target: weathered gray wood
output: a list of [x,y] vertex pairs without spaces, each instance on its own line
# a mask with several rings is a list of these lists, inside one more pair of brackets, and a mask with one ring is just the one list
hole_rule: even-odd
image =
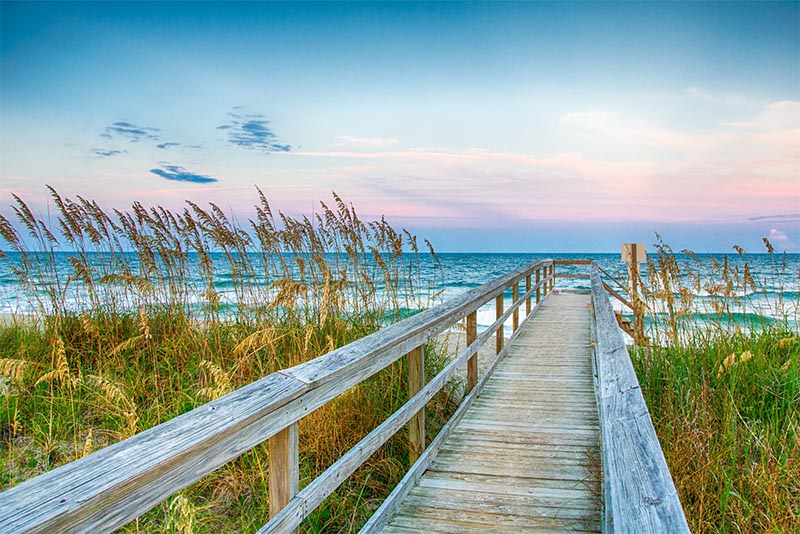
[[298,424],[293,423],[273,436],[269,439],[269,508],[270,517],[276,516],[280,511],[299,490]]
[[[495,298],[496,316],[498,319],[503,315],[504,303],[504,296],[502,292]],[[503,348],[504,344],[504,328],[499,328],[496,333],[496,353],[499,354]]]
[[559,260],[555,260],[552,262],[556,265],[590,265],[594,260],[571,260],[561,259]]
[[541,278],[541,268],[537,268],[535,272],[536,272],[536,303],[539,303],[541,299],[541,290],[540,286]]
[[[519,308],[515,306],[514,311],[512,318],[512,331],[516,331],[519,327]],[[512,292],[512,299],[515,303],[519,298],[519,283],[513,285]]]
[[185,487],[266,439],[291,423],[281,409],[307,389],[306,385],[280,374],[273,374],[252,384],[147,431],[16,486],[0,494],[0,532],[88,532],[114,529],[145,512],[181,488]]
[[[501,353],[497,355],[481,378],[479,383],[468,393],[454,414],[444,426],[418,460],[412,465],[410,469],[378,509],[361,529],[360,534],[370,534],[378,532],[386,526],[387,522],[393,515],[419,479],[429,466],[443,444],[457,427],[491,377],[495,369],[508,350],[504,349]],[[493,332],[493,328],[498,328],[505,318],[501,318],[485,331],[459,355],[458,359],[469,358],[472,354],[476,354],[479,348]],[[517,339],[522,332],[525,324],[534,316],[536,311],[545,301],[537,303],[532,312],[523,319],[520,329],[511,336],[510,343]],[[533,294],[534,288],[525,296]]]
[[[467,390],[470,391],[476,386],[478,379],[478,359],[477,353],[470,357],[467,364]],[[466,342],[469,347],[477,338],[477,311],[472,311],[466,318]]]
[[23,483],[0,494],[0,531],[95,531],[112,530],[129,522],[170,496],[294,423],[309,413],[431,339],[513,283],[517,283],[535,269],[548,265],[549,261],[537,261],[476,288],[442,305],[432,308],[309,362],[271,375],[152,429]]
[[[599,473],[592,458],[599,455],[599,431],[591,365],[589,298],[551,294],[542,303],[546,307],[556,301],[577,303],[561,317],[557,318],[559,306],[549,309],[552,319],[540,312],[532,315],[505,346],[502,358],[474,391],[479,393],[441,442],[427,451],[427,467],[418,462],[361,532],[445,532],[540,531],[557,532],[563,530],[597,531],[600,527],[597,486]],[[582,383],[575,382],[575,390],[562,398],[552,393],[563,389],[562,381],[571,374],[576,361],[581,369]],[[538,343],[544,337],[566,341],[567,351],[555,342]],[[552,373],[560,364],[563,373]],[[549,365],[538,365],[545,359],[551,360]],[[577,324],[570,318],[580,314]],[[538,390],[543,387],[546,391],[542,396]]]
[[605,509],[604,528],[606,532],[634,533],[689,532],[689,528],[653,425],[624,341],[607,295],[604,291],[597,265],[592,265],[591,274],[595,324],[595,351],[602,446]]
[[[424,357],[424,347],[419,347],[407,355],[408,371],[408,392],[409,398],[413,398],[425,385]],[[413,464],[425,448],[425,412],[424,407],[417,414],[412,417],[408,424],[409,440],[409,462]]]
[[[528,274],[525,279],[525,290],[526,294],[530,294],[531,290],[531,285],[532,279],[531,274]],[[529,315],[531,311],[531,298],[529,295],[526,299],[526,315]]]
[[627,300],[623,297],[606,283],[603,280],[602,284],[604,288],[607,292],[625,305],[632,310],[634,309],[632,304]]

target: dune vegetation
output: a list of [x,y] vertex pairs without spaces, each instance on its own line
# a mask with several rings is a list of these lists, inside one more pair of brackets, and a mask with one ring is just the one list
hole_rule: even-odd
[[[800,266],[775,253],[766,239],[774,279],[755,280],[747,263],[735,268],[724,257],[713,263],[711,276],[703,275],[695,257],[690,262],[678,262],[670,247],[659,241],[656,254],[649,262],[647,300],[653,322],[650,332],[655,338],[653,346],[632,351],[633,362],[690,526],[694,533],[763,532],[787,533],[800,531],[800,338],[797,328],[798,298],[781,290],[768,294],[785,273],[796,277]],[[743,315],[737,311],[752,297],[769,306],[771,317]],[[703,291],[709,297],[701,301],[694,297]],[[741,248],[735,247],[737,255],[746,256]]]
[[[362,222],[353,207],[334,194],[332,208],[323,203],[313,219],[274,214],[260,190],[254,218],[243,225],[213,204],[204,207],[188,202],[181,212],[134,203],[130,211],[105,211],[92,200],[63,198],[51,189],[54,217],[38,219],[21,198],[15,198],[13,222],[0,215],[3,273],[13,281],[0,289],[15,292],[20,311],[0,321],[0,490],[6,488],[154,426],[275,371],[317,357],[428,306],[436,301],[436,277],[442,272],[430,243],[420,253],[416,237],[381,220]],[[755,279],[746,261],[713,260],[711,270],[687,250],[689,261],[680,260],[660,238],[648,263],[643,289],[651,346],[632,350],[633,362],[693,533],[800,532],[800,341],[797,296],[774,291],[774,281]],[[123,529],[132,532],[252,532],[267,522],[269,455],[264,443],[181,492]],[[405,362],[401,360],[300,421],[301,486],[312,480],[407,399]],[[399,432],[303,523],[304,532],[355,532],[408,468],[407,434]],[[434,398],[427,408],[428,432],[433,436],[454,408],[451,389]],[[797,269],[767,243],[776,280]],[[434,375],[445,364],[442,348],[427,346],[426,375]],[[755,296],[770,307],[768,316],[747,313]]]
[[[323,203],[313,220],[274,213],[260,190],[254,218],[243,226],[216,206],[202,207],[189,202],[181,212],[134,203],[131,211],[107,213],[93,201],[65,199],[51,189],[56,221],[38,219],[21,198],[15,198],[13,223],[0,215],[0,232],[6,243],[2,259],[13,276],[22,312],[5,318],[0,328],[0,433],[3,449],[0,459],[0,488],[4,489],[158,424],[275,371],[304,362],[350,342],[429,305],[436,298],[421,276],[421,256],[415,235],[395,229],[385,220],[362,222],[353,207],[334,194],[332,208]],[[268,521],[268,447],[264,443],[208,476],[126,527],[128,531],[230,532],[255,530]],[[314,478],[405,402],[407,378],[403,359],[306,417],[300,424],[301,486]],[[307,532],[349,532],[355,530],[406,472],[408,461],[407,435],[400,431],[304,523]],[[427,415],[432,431],[453,407],[446,392],[430,402]],[[430,377],[443,365],[434,347],[426,348]],[[438,268],[433,248],[426,241],[428,268]]]

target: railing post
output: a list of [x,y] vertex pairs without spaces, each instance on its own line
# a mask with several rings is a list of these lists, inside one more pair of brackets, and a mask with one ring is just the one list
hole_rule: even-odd
[[519,298],[519,282],[516,282],[513,287],[512,298],[514,309],[512,316],[513,333],[519,328],[519,306],[516,305],[517,301]]
[[531,289],[531,275],[530,273],[526,276],[525,287],[525,291],[527,296],[526,301],[526,316],[531,313],[531,298],[528,294]]
[[269,514],[271,519],[279,513],[299,490],[298,423],[293,423],[269,439]]
[[[498,329],[496,333],[496,354],[499,354],[503,348],[504,344],[504,328],[502,324]],[[502,291],[496,298],[496,319],[500,319],[503,314],[504,308],[504,296]]]
[[[470,391],[477,385],[478,369],[477,352],[468,359],[467,366],[467,390]],[[468,314],[466,321],[466,340],[467,346],[471,345],[477,338],[477,310]]]
[[552,292],[554,288],[555,280],[555,265],[553,262],[550,267],[550,282],[549,280],[550,287],[549,292]]
[[537,286],[536,293],[536,301],[537,305],[540,301],[541,299],[541,293],[542,293],[540,284],[541,280],[541,267],[537,267],[536,272],[536,282]]
[[[408,371],[408,395],[409,399],[418,393],[425,385],[424,358],[424,346],[420,346],[413,350],[407,355]],[[412,417],[408,424],[409,438],[409,463],[413,465],[425,449],[425,409],[424,407]]]

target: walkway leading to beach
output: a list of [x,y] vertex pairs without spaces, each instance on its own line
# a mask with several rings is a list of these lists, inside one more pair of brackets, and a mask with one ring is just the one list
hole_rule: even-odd
[[600,432],[592,369],[591,295],[553,294],[525,326],[472,405],[447,439],[425,473],[408,495],[383,531],[389,533],[427,532],[431,533],[504,532],[599,532],[601,524],[600,463]]

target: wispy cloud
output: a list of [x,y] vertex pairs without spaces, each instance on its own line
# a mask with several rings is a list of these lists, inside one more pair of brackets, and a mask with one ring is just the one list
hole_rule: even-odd
[[800,222],[800,212],[796,213],[780,214],[751,217],[750,216],[749,220],[754,221],[764,221],[787,222]]
[[143,139],[152,140],[159,140],[158,132],[160,132],[160,128],[146,127],[139,126],[129,122],[121,121],[111,123],[100,136],[107,139],[112,139],[119,138],[126,139],[132,142],[137,142]]
[[164,150],[174,147],[182,146],[180,145],[182,144],[175,142],[166,142],[164,143],[158,144],[157,143],[156,148]]
[[728,122],[725,126],[747,129],[756,129],[763,130],[765,129],[800,128],[800,102],[787,100],[772,102],[756,117],[752,120],[748,121]]
[[94,154],[99,157],[111,157],[123,154],[128,152],[126,150],[108,149],[93,148],[91,151]]
[[788,250],[793,250],[797,248],[795,244],[787,235],[784,231],[775,228],[771,228],[770,231],[769,239],[772,244],[777,246],[779,249]]
[[210,183],[219,181],[215,178],[198,174],[188,171],[182,167],[176,165],[162,164],[161,168],[150,169],[150,172],[167,180],[174,181],[197,183]]
[[238,147],[266,152],[288,152],[292,149],[291,145],[280,143],[276,135],[269,126],[270,122],[262,114],[242,114],[232,112],[228,114],[230,120],[226,123],[217,127],[217,129],[226,131],[229,143]]

